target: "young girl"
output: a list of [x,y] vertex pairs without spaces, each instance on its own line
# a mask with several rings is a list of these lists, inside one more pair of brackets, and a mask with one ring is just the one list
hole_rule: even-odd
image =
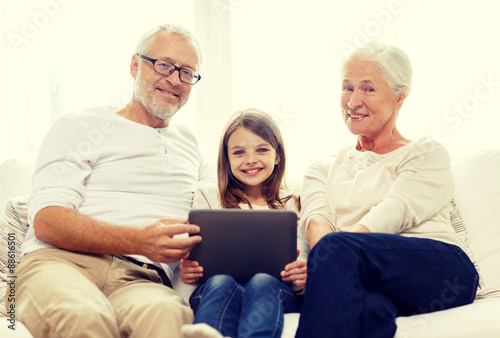
[[[218,186],[202,187],[194,195],[193,207],[259,209],[288,209],[299,213],[299,202],[297,196],[284,191],[285,152],[281,134],[276,124],[270,116],[254,108],[235,113],[229,120],[221,138],[218,161]],[[281,281],[267,274],[257,274],[244,285],[238,285],[230,275],[215,275],[198,287],[190,297],[190,304],[195,314],[194,325],[184,325],[183,330],[184,337],[273,337],[281,337],[283,327],[284,313],[299,311],[302,301],[300,291],[304,290],[306,279],[306,264],[308,248],[302,239],[298,237],[299,259],[285,266],[281,274]],[[186,258],[181,261],[180,269],[182,281],[187,284],[196,283],[203,274],[203,268],[195,261],[191,261]]]

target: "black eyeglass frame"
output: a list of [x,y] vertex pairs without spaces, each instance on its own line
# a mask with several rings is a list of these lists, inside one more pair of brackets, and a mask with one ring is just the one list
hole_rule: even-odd
[[[165,60],[161,60],[164,62],[169,64],[174,68],[168,74],[157,71],[155,67],[155,63],[161,59],[156,59],[150,58],[144,55],[137,53],[136,55],[142,58],[143,60],[151,62],[153,66],[153,68],[157,73],[168,76],[172,75],[175,71],[178,71],[179,80],[186,84],[193,85],[197,83],[201,80],[201,75],[198,73],[188,68],[180,67],[178,67],[170,62]],[[188,70],[198,77],[197,78],[196,82],[192,83],[187,82],[181,79],[181,70]]]

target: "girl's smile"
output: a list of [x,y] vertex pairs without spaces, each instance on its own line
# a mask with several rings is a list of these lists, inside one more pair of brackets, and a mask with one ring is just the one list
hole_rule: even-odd
[[250,169],[242,170],[244,173],[250,176],[256,175],[256,174],[262,170],[262,168],[254,168]]

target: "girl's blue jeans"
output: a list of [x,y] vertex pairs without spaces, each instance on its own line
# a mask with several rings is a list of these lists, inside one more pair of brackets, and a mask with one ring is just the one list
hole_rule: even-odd
[[219,275],[213,276],[195,290],[190,299],[190,304],[195,314],[194,323],[205,323],[217,329],[223,336],[236,337],[280,337],[283,329],[284,313],[291,312],[299,312],[303,297],[297,295],[283,282],[267,274],[257,274],[244,285],[238,284],[232,277],[225,275]]
[[364,337],[393,337],[396,330],[395,320],[397,316],[407,316],[451,308],[473,302],[478,286],[478,274],[472,262],[464,251],[457,246],[430,239],[410,238],[397,235],[374,233],[332,233],[321,239],[310,252],[308,263],[308,276],[305,296],[296,337],[302,338],[343,337],[349,338]]

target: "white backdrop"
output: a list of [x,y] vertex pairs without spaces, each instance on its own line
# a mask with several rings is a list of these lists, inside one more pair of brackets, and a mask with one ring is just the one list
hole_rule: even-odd
[[476,149],[500,148],[498,133],[500,118],[500,45],[498,41],[500,2],[493,0],[460,1],[446,0],[371,0],[344,2],[325,0],[150,0],[133,1],[61,0],[0,0],[0,33],[3,38],[0,53],[0,161],[12,157],[34,157],[42,139],[55,118],[70,111],[98,105],[121,105],[127,102],[132,86],[132,79],[128,71],[129,63],[136,41],[145,30],[158,23],[175,22],[183,24],[198,35],[205,50],[205,61],[201,72],[203,79],[196,86],[190,101],[173,121],[188,125],[197,134],[209,160],[215,163],[219,134],[227,118],[232,112],[252,106],[266,110],[274,116],[282,128],[287,148],[289,177],[298,181],[312,157],[321,156],[354,143],[354,137],[348,133],[341,120],[339,106],[339,66],[347,51],[372,39],[395,44],[409,55],[414,69],[413,90],[400,113],[399,129],[406,138],[432,137],[445,143],[453,158]]

